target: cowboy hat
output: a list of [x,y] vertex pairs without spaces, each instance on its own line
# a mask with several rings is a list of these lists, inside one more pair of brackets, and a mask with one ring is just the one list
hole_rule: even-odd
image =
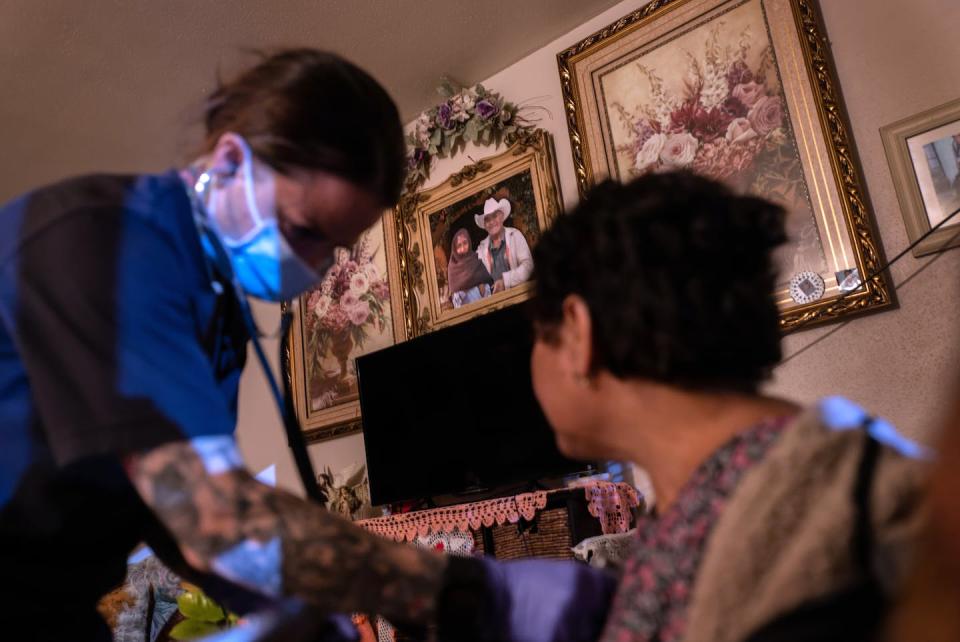
[[504,214],[504,220],[510,216],[511,210],[511,203],[506,199],[500,199],[490,198],[485,202],[483,213],[475,215],[475,222],[478,227],[484,228],[483,221],[486,216],[497,211],[502,211]]

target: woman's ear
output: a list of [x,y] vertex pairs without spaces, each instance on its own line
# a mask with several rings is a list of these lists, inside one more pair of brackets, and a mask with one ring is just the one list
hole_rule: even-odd
[[592,334],[592,320],[589,308],[583,298],[575,294],[570,294],[564,300],[562,306],[563,315],[560,331],[560,335],[568,363],[575,377],[585,379],[590,376],[594,357]]
[[227,132],[221,135],[210,155],[210,163],[207,170],[217,176],[224,178],[233,177],[243,160],[243,145],[239,135],[232,132]]

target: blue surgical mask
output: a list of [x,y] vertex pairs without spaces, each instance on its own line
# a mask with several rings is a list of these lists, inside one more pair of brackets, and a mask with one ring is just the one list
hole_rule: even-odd
[[[241,139],[244,155],[240,166],[246,203],[253,226],[240,237],[236,238],[217,229],[217,222],[214,209],[214,199],[207,199],[206,209],[209,220],[217,237],[226,249],[230,259],[235,281],[245,293],[260,299],[273,302],[289,301],[302,294],[321,281],[330,265],[325,266],[320,270],[313,269],[296,255],[279,229],[275,211],[265,213],[260,210],[255,197],[255,182],[253,174],[253,155],[247,143]],[[202,193],[211,179],[205,172],[197,183],[197,193]]]

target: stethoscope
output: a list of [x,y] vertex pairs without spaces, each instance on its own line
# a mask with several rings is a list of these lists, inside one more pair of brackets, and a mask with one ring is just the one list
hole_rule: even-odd
[[289,354],[285,347],[288,343],[292,317],[290,305],[282,306],[280,328],[272,335],[266,335],[260,331],[252,313],[248,298],[234,271],[227,251],[219,237],[210,226],[207,220],[205,208],[199,196],[205,191],[211,176],[205,171],[197,179],[192,189],[186,189],[201,244],[214,255],[215,270],[210,257],[204,251],[204,261],[211,287],[218,297],[228,296],[220,278],[228,279],[231,283],[245,327],[252,341],[254,349],[283,423],[288,445],[292,452],[297,469],[307,496],[322,505],[326,503],[326,498],[319,487],[293,401],[289,379],[281,376],[282,390],[267,359],[259,337],[280,337],[280,372],[289,372]]

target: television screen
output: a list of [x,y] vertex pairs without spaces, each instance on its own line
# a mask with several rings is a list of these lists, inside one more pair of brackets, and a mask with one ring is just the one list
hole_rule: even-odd
[[556,448],[553,434],[533,393],[530,373],[531,329],[519,305],[500,310],[358,358],[356,362],[371,499],[375,505],[483,490],[576,472],[588,465],[565,458]]

